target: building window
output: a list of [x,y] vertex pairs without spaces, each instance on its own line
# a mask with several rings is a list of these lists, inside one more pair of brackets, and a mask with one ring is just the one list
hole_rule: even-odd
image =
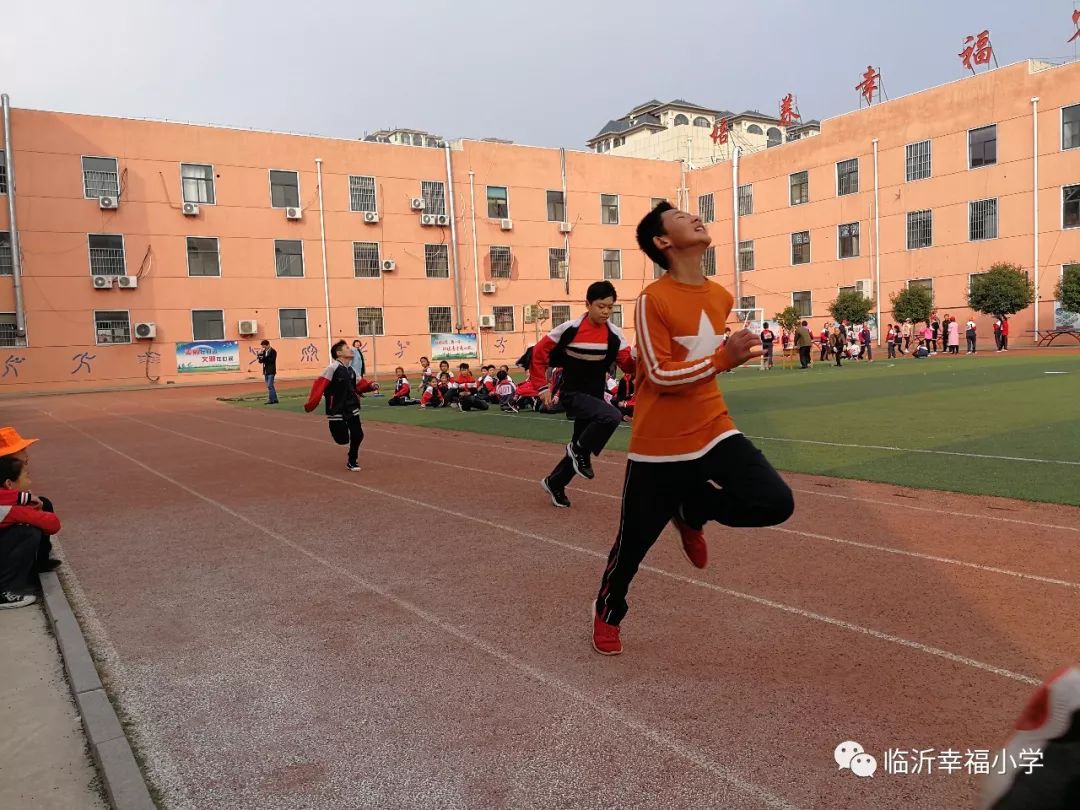
[[857,257],[860,255],[860,226],[858,222],[838,225],[838,256],[842,259]]
[[11,348],[22,347],[26,345],[26,340],[25,336],[21,337],[17,335],[17,320],[16,313],[12,312],[0,312],[0,347]]
[[567,252],[565,248],[549,248],[549,278],[554,279],[565,279],[567,275]]
[[973,278],[984,275],[987,273],[970,273],[968,276],[968,283],[967,292],[970,296],[971,289],[971,285]]
[[186,164],[182,163],[180,168],[181,174],[183,202],[212,205],[216,203],[214,176],[214,170],[211,165],[199,164]]
[[441,215],[446,213],[445,192],[444,183],[437,181],[422,181],[421,186],[421,195],[425,203],[425,212],[430,214]]
[[374,336],[384,336],[383,308],[379,307],[357,307],[357,322],[359,335]]
[[280,338],[304,338],[308,337],[307,324],[307,313],[306,309],[299,308],[295,309],[279,309]]
[[738,247],[739,267],[740,271],[748,272],[755,270],[754,243],[752,239],[747,241],[740,241]]
[[[1062,108],[1062,149],[1066,150],[1080,147],[1080,104]],[[2,152],[0,152],[0,161],[2,161]]]
[[739,186],[738,191],[738,214],[741,216],[748,215],[753,213],[753,189],[752,184]]
[[996,164],[996,124],[969,131],[969,168],[977,168]]
[[838,295],[849,294],[855,294],[858,290],[857,286],[842,286],[838,288]]
[[811,254],[810,234],[809,231],[791,233],[791,245],[792,265],[798,265],[810,262]]
[[551,316],[552,328],[571,320],[571,309],[570,305],[564,304],[556,304],[551,306]]
[[1062,227],[1066,229],[1080,227],[1080,185],[1063,186],[1062,195],[1063,202],[1062,215]]
[[997,238],[997,199],[989,199],[969,203],[969,239],[973,241]]
[[448,246],[445,244],[427,244],[424,246],[425,254],[425,270],[427,278],[449,278],[448,257]]
[[707,118],[699,116],[694,119],[693,124],[694,126],[707,128],[711,126],[710,122]]
[[354,276],[358,278],[379,278],[381,274],[381,260],[379,244],[375,242],[353,242]]
[[796,291],[792,293],[792,304],[800,318],[807,318],[812,316],[812,295],[811,291]]
[[603,249],[603,276],[605,280],[618,280],[622,278],[621,271],[621,251],[617,249]]
[[708,246],[702,257],[701,263],[702,271],[705,276],[716,276],[716,255],[714,246]]
[[553,191],[549,190],[546,192],[547,210],[547,220],[553,222],[565,222],[565,199],[562,191]]
[[602,224],[619,224],[619,195],[601,194],[601,220]]
[[90,262],[90,270],[92,275],[126,275],[126,270],[124,244],[122,235],[106,234],[89,234],[88,239]]
[[715,219],[714,196],[712,193],[704,195],[698,197],[698,204],[699,216],[703,223],[712,223]]
[[809,197],[808,171],[803,171],[789,175],[790,193],[790,205],[807,204]]
[[187,237],[186,241],[188,270],[188,276],[209,277],[215,277],[220,276],[219,240],[214,237]]
[[837,195],[840,196],[859,192],[859,163],[858,158],[838,162],[836,165],[837,179]]
[[452,332],[452,322],[451,307],[447,306],[428,306],[428,319],[429,333],[434,334],[447,334]]
[[777,127],[771,127],[766,131],[767,141],[766,148],[771,148],[780,145],[782,142],[782,133]]
[[88,157],[82,157],[82,166],[84,185],[84,197],[95,199],[104,196],[119,197],[119,185],[118,164],[116,158]]
[[609,321],[615,326],[621,328],[623,327],[623,304],[613,304],[612,311]]
[[492,279],[510,279],[512,268],[512,254],[510,246],[490,246],[489,251],[490,275]]
[[689,124],[689,120],[687,116],[682,114],[677,114],[674,119],[674,126],[681,126]]
[[95,341],[97,345],[122,344],[131,343],[131,332],[130,317],[128,311],[94,311],[95,329]]
[[276,277],[304,277],[304,270],[303,249],[301,240],[274,240]]
[[195,341],[224,340],[224,314],[222,310],[193,310],[191,314],[192,320],[192,339]]
[[273,208],[299,207],[300,203],[299,190],[299,177],[298,172],[282,170],[269,170],[271,197],[271,204]]
[[349,180],[350,190],[350,209],[354,212],[377,212],[375,178],[370,176],[350,176]]
[[4,150],[0,150],[0,194],[7,194],[7,186],[6,165],[5,154]]
[[756,310],[756,296],[744,296],[740,298],[739,305],[739,309],[744,311],[749,310]]
[[494,321],[494,331],[499,332],[514,332],[514,306],[494,306],[492,310]]
[[929,178],[931,174],[931,140],[926,140],[921,142],[905,145],[906,178],[908,182]]
[[755,124],[750,124],[747,128],[747,133],[754,135],[763,135],[763,130],[759,125]]
[[911,250],[932,246],[932,210],[926,210],[922,211],[912,212],[907,213],[907,249]]
[[933,293],[933,278],[921,278],[919,279],[912,279],[908,281],[906,286],[909,288],[914,287],[922,287]]
[[9,275],[13,275],[13,258],[10,232],[4,231],[0,233],[0,276]]
[[505,218],[509,217],[508,208],[508,193],[506,187],[487,186],[487,206],[489,218]]

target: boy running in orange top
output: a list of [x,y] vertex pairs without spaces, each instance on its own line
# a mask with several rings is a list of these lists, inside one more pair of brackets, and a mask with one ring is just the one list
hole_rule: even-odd
[[600,654],[621,654],[620,624],[627,610],[626,594],[638,567],[667,524],[672,521],[680,535],[683,551],[695,567],[704,569],[708,558],[702,527],[710,519],[735,528],[782,524],[794,511],[792,492],[758,449],[736,429],[715,379],[716,375],[744,363],[759,352],[760,340],[747,329],[733,333],[721,347],[723,330],[734,301],[729,291],[704,277],[700,260],[712,240],[699,218],[662,202],[643,218],[637,229],[638,246],[654,261],[669,272],[643,290],[635,308],[638,348],[637,391],[619,528],[593,610],[593,646]]

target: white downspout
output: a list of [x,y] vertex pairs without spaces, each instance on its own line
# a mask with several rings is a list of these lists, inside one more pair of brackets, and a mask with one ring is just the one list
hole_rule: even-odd
[[469,178],[472,246],[473,250],[473,270],[476,306],[478,359],[481,365],[484,361],[484,353],[482,339],[482,331],[480,327],[481,311],[478,249],[476,225],[475,188],[475,172],[471,170],[468,172]]
[[1031,97],[1032,111],[1033,143],[1033,245],[1034,289],[1034,325],[1035,341],[1038,342],[1039,337],[1040,277],[1039,240],[1039,186],[1038,163],[1039,152],[1038,137],[1038,108],[1039,96]]
[[0,95],[0,106],[2,106],[2,117],[4,141],[4,162],[6,174],[9,221],[10,245],[12,256],[12,277],[14,292],[16,314],[16,336],[20,338],[26,336],[26,322],[22,283],[22,264],[20,240],[16,214],[16,204],[15,173],[10,120],[10,99],[7,93]]
[[741,271],[739,263],[740,258],[739,254],[740,230],[738,200],[739,202],[739,160],[741,149],[736,145],[732,151],[732,208],[734,264],[735,297],[736,307],[741,307]]
[[327,257],[322,170],[322,158],[316,158],[318,190],[322,267],[327,339],[327,351],[328,359],[333,342],[333,336],[331,322],[331,314],[328,278]]
[[874,263],[877,346],[881,347],[882,325],[881,293],[880,248],[880,223],[879,200],[878,139],[872,139],[873,158],[874,191],[873,195],[874,217]]
[[[450,143],[444,143],[447,180],[449,222],[451,231],[451,242],[454,266],[453,287],[454,292],[456,321],[455,330],[459,332],[463,329],[463,320],[460,287],[460,266],[456,225],[454,188],[453,181]],[[477,326],[478,344],[479,342],[479,322]]]

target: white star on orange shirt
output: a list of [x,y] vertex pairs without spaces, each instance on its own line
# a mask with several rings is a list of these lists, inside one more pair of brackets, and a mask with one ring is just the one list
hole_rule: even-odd
[[685,361],[691,361],[711,357],[723,344],[723,335],[718,335],[704,310],[702,310],[699,323],[698,334],[689,336],[675,337],[674,340],[689,350]]

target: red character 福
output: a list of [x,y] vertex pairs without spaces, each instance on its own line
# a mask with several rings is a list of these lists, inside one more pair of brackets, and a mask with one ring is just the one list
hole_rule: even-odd
[[878,88],[877,82],[880,78],[880,71],[876,70],[873,66],[868,65],[866,72],[863,75],[863,80],[860,84],[856,85],[855,89],[861,92],[868,104],[872,103],[874,94]]
[[726,144],[728,140],[728,123],[726,118],[722,118],[717,121],[710,136],[715,145]]
[[795,121],[796,115],[794,108],[794,101],[793,94],[789,93],[781,100],[780,107],[780,114],[779,116],[781,124],[786,127],[790,127]]
[[1071,43],[1080,38],[1080,9],[1072,11],[1072,20],[1076,30],[1072,37],[1066,43]]
[[966,69],[974,70],[972,63],[972,55],[976,65],[989,64],[992,57],[992,47],[990,43],[989,30],[985,30],[976,36],[968,36],[964,41],[965,47],[959,55]]

